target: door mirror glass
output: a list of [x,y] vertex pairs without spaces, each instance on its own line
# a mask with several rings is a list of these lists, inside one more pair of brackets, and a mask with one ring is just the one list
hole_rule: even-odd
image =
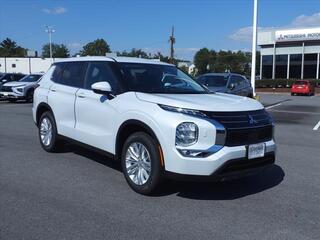
[[97,82],[93,84],[92,83],[91,87],[93,91],[94,92],[98,94],[109,95],[111,92],[112,94],[112,89],[109,83],[107,82]]

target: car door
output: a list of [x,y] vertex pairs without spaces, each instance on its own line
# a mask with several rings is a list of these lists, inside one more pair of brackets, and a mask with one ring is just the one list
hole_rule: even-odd
[[114,132],[116,120],[115,119],[117,115],[117,97],[112,99],[108,99],[107,96],[95,93],[91,90],[91,85],[97,82],[108,82],[114,92],[117,92],[119,86],[117,77],[113,70],[114,62],[103,61],[89,62],[85,80],[84,87],[80,89],[76,94],[75,110],[76,118],[76,123],[75,127],[77,132],[77,140],[81,142],[112,153],[114,148]]
[[65,63],[55,64],[55,68],[51,80],[54,82],[50,88],[48,96],[48,102],[53,112],[56,122],[58,133],[61,135],[72,138],[75,138],[75,113],[74,104],[75,106],[76,93],[83,84],[84,74],[86,66],[86,62],[67,62]]

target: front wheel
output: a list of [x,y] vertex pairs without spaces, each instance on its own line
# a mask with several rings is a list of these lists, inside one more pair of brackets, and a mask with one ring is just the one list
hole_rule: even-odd
[[121,158],[121,162],[123,173],[127,182],[132,189],[138,193],[142,194],[147,195],[154,193],[159,186],[162,179],[162,169],[160,155],[161,150],[156,140],[147,134],[143,132],[137,132],[128,137],[123,147]]
[[39,121],[38,127],[39,135],[39,139],[42,147],[45,151],[50,152],[55,152],[59,150],[61,146],[61,142],[58,136],[56,125],[53,115],[50,111],[47,111],[42,114]]

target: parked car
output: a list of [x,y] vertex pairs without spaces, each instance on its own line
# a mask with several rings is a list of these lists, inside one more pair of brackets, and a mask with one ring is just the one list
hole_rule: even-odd
[[34,89],[35,89],[37,85],[37,81],[40,79],[43,74],[31,74],[24,77],[18,81],[6,82],[8,83],[3,84],[2,88],[0,92],[0,97],[2,98],[6,98],[9,102],[14,102],[18,100],[26,100],[27,102],[31,102],[33,101],[33,97]]
[[197,81],[201,84],[205,86],[212,92],[217,92],[228,93],[242,96],[253,97],[253,90],[249,81],[246,77],[238,74],[232,73],[208,73],[202,75],[197,78]]
[[275,143],[273,137],[273,120],[260,102],[251,99],[222,93],[211,93],[206,89],[174,66],[170,64],[137,58],[79,57],[56,61],[42,78],[34,92],[33,117],[38,129],[40,144],[45,151],[52,152],[58,151],[64,140],[72,140],[93,149],[101,150],[116,160],[120,161],[125,179],[133,190],[142,194],[150,194],[155,191],[163,178],[170,177],[195,178],[217,180],[232,178],[254,173],[261,169],[274,163],[275,159]]
[[0,74],[0,92],[1,90],[1,89],[4,83],[10,82],[13,81],[17,81],[24,77],[25,76],[24,74],[16,73],[2,73],[4,74]]
[[299,94],[304,95],[308,95],[310,96],[315,94],[315,87],[313,83],[311,81],[307,80],[298,80],[292,85],[291,90],[291,95],[297,95]]

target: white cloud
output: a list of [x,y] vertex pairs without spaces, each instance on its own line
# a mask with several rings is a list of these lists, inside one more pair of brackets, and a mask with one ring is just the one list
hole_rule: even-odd
[[56,7],[54,8],[50,8],[52,9],[47,8],[43,8],[42,11],[43,12],[47,14],[55,15],[62,14],[68,11],[67,10],[65,7]]
[[[293,19],[289,25],[283,27],[305,27],[320,26],[320,12],[310,15],[301,15]],[[251,42],[252,36],[252,26],[249,26],[238,29],[233,34],[229,35],[229,38],[236,41],[249,42]],[[264,30],[272,28],[273,27],[264,27],[266,28],[259,27],[258,30]]]
[[320,12],[314,14],[307,16],[309,15],[301,15],[297,17],[292,21],[291,25],[298,27],[305,27],[316,26],[320,26]]
[[250,42],[252,37],[252,26],[247,26],[249,27],[244,27],[239,29],[235,32],[233,34],[229,35],[229,39],[230,38],[233,40],[246,42]]

